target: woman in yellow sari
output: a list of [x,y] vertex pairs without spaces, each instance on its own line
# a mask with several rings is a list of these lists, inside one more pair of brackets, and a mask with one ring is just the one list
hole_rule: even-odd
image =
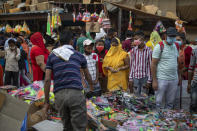
[[121,46],[120,41],[118,38],[113,38],[112,41],[110,50],[109,50],[104,59],[103,64],[103,69],[104,75],[108,77],[108,83],[107,87],[109,91],[124,90],[126,91],[128,86],[129,67],[129,58],[127,53],[123,50]]

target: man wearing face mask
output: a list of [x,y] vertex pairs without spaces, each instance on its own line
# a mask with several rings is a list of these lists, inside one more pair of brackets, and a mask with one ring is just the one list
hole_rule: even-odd
[[137,46],[131,50],[130,59],[130,71],[129,82],[131,92],[134,88],[134,93],[138,96],[140,96],[142,92],[144,93],[148,93],[147,90],[151,85],[152,80],[151,73],[151,69],[152,53],[151,49],[145,45],[144,39],[145,37],[144,33],[141,31],[139,31],[135,33],[134,40],[134,44]]
[[[10,47],[6,48],[5,53],[6,64],[5,69],[5,85],[13,85],[17,87],[18,87],[18,83],[19,71],[18,61],[20,60],[20,50],[16,47],[16,43],[15,40],[11,39],[8,42],[9,46]],[[13,81],[13,84],[10,82]]]
[[151,69],[152,70],[153,82],[153,88],[155,91],[156,99],[156,103],[157,109],[160,109],[162,106],[162,101],[165,96],[165,107],[163,108],[172,109],[173,109],[175,99],[178,86],[179,80],[178,61],[178,57],[179,55],[178,46],[176,42],[175,44],[176,40],[177,32],[175,28],[173,27],[171,27],[167,29],[167,37],[166,41],[163,41],[156,45],[154,49],[152,57],[153,57]]

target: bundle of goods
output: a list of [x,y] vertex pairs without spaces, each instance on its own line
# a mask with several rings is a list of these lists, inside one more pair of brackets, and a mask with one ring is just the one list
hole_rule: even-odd
[[[13,90],[8,93],[11,95],[17,97],[21,99],[22,99],[29,104],[34,103],[32,102],[37,101],[37,103],[43,104],[44,102],[44,85],[43,81],[35,81],[35,82],[25,87],[18,88],[17,90]],[[52,105],[54,102],[53,86],[53,82],[51,83],[50,94],[50,101]]]
[[126,92],[116,91],[116,92],[105,94],[100,97],[93,97],[88,100],[87,101],[87,106],[88,114],[90,114],[94,120],[94,121],[99,129],[104,128],[108,128],[113,130],[130,131],[141,131],[145,130],[149,131],[168,130],[172,131],[176,129],[197,129],[197,118],[195,114],[192,118],[189,113],[182,110],[177,111],[171,110],[164,110],[156,111],[155,108],[155,100],[154,96],[147,96],[137,97],[127,93]]

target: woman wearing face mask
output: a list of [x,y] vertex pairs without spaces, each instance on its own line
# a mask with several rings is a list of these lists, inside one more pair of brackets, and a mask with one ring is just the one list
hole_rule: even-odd
[[97,40],[96,43],[95,53],[97,53],[98,57],[98,61],[99,75],[99,81],[101,85],[102,89],[102,92],[107,92],[107,79],[104,74],[103,71],[102,67],[103,63],[103,60],[108,51],[106,50],[104,46],[105,44],[106,43],[102,40]]
[[[16,47],[16,43],[15,40],[11,39],[8,42],[9,46],[7,49],[6,47],[5,54],[6,63],[5,68],[5,85],[13,85],[17,87],[18,87],[18,83],[19,71],[19,67],[18,62],[20,59],[20,50]],[[12,82],[13,80],[13,84]]]
[[30,56],[32,65],[33,73],[33,81],[38,81],[43,80],[44,76],[45,69],[47,60],[49,55],[49,51],[46,49],[43,37],[40,32],[37,32],[33,34],[30,39],[33,45],[32,50],[31,48]]
[[190,62],[190,58],[192,53],[192,48],[188,45],[186,45],[186,42],[185,33],[178,33],[178,35],[176,37],[176,43],[178,43],[180,48],[179,53],[179,68],[181,72],[182,80],[188,80],[188,70]]
[[107,87],[109,91],[123,90],[127,90],[128,85],[128,81],[129,65],[129,58],[127,52],[124,51],[121,46],[120,40],[117,38],[113,38],[111,44],[112,45],[110,49],[106,55],[103,61],[103,72],[108,78],[108,82]]

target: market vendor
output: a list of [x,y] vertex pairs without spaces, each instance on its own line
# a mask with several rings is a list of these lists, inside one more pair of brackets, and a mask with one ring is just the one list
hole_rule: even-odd
[[82,92],[83,88],[82,84],[82,80],[80,70],[81,68],[87,80],[90,87],[91,92],[93,88],[93,83],[91,77],[87,68],[87,62],[84,56],[80,53],[74,50],[73,45],[72,37],[72,33],[69,31],[65,31],[60,34],[60,39],[61,47],[54,49],[50,55],[47,61],[46,68],[45,85],[44,83],[45,95],[45,104],[44,108],[47,112],[47,110],[49,106],[49,94],[51,82],[51,75],[53,71],[54,79],[54,86],[55,100],[55,104],[57,109],[60,113],[63,123],[65,131],[84,131],[86,130],[87,120],[86,100],[84,95]]
[[49,52],[45,47],[44,41],[43,37],[40,32],[37,32],[33,34],[30,39],[33,45],[33,47],[31,49],[30,56],[32,65],[33,73],[33,81],[38,81],[43,80],[43,78],[45,70],[47,60],[49,53]]
[[107,87],[109,91],[123,90],[127,90],[128,84],[129,66],[129,57],[127,53],[127,52],[124,51],[121,46],[120,41],[118,38],[113,38],[111,44],[112,46],[106,55],[103,61],[103,71],[104,75],[108,77],[108,83]]

